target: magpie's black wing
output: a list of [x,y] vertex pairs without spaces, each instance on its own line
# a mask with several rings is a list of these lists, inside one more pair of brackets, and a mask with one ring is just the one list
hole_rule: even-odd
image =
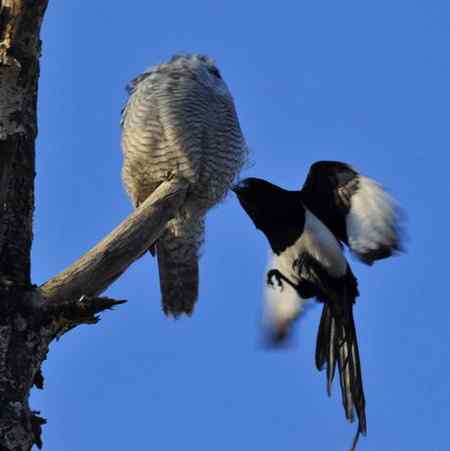
[[312,165],[304,185],[301,191],[303,201],[310,210],[334,233],[337,238],[349,246],[352,251],[360,260],[369,265],[376,261],[390,256],[401,249],[400,243],[399,220],[398,211],[392,199],[377,182],[360,174],[349,165],[341,162],[321,161]]

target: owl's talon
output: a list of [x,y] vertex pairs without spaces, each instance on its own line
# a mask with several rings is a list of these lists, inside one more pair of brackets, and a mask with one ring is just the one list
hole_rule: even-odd
[[165,177],[166,181],[170,181],[174,179],[175,177],[175,172],[173,171],[167,171],[166,175]]

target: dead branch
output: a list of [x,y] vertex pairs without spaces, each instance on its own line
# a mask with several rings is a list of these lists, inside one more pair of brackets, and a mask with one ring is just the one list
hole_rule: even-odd
[[102,292],[114,281],[157,240],[167,223],[175,214],[185,199],[187,187],[186,181],[174,179],[161,184],[156,191],[111,233],[82,257],[62,272],[43,284],[39,289],[42,300],[45,304],[79,300],[83,296],[96,296]]

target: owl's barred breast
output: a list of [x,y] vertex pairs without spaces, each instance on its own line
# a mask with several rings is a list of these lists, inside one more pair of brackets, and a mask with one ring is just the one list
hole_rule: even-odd
[[200,210],[206,210],[222,199],[239,171],[246,157],[246,145],[239,125],[232,98],[224,82],[219,78],[215,79],[205,68],[205,64],[189,64],[181,58],[167,64],[160,65],[138,78],[134,85],[123,115],[123,126],[122,145],[124,154],[123,179],[126,188],[135,205],[143,201],[169,174],[185,178],[191,183],[190,196]]

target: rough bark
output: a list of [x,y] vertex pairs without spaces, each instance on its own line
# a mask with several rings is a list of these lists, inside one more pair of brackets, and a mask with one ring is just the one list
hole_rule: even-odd
[[0,193],[1,218],[0,223],[0,272],[3,283],[27,285],[30,279],[30,252],[32,237],[32,220],[34,193],[34,160],[35,154],[34,143],[37,132],[36,111],[40,47],[39,32],[41,21],[47,5],[47,1],[2,0],[0,14]]
[[47,6],[47,0],[0,0],[0,451],[29,451],[34,444],[42,448],[41,427],[46,421],[30,409],[28,400],[31,387],[43,388],[44,381],[40,368],[47,355],[50,342],[80,324],[96,324],[99,313],[124,302],[96,296],[105,289],[156,240],[167,222],[176,212],[185,197],[187,189],[186,183],[180,180],[171,180],[162,184],[156,192],[106,238],[67,269],[39,288],[32,285],[30,279],[30,254],[32,239],[32,219],[34,204],[34,182],[35,140],[37,132],[36,108],[40,50],[41,44],[39,37],[41,23]]
[[36,109],[40,46],[39,30],[48,1],[2,0],[0,12],[0,302],[0,450],[29,450],[33,443],[40,444],[40,428],[43,421],[31,411],[28,405],[28,395],[40,362],[47,352],[47,344],[23,317],[30,298],[30,253],[32,237],[32,218],[34,203],[34,170],[35,152],[34,143],[37,131],[36,120]]

